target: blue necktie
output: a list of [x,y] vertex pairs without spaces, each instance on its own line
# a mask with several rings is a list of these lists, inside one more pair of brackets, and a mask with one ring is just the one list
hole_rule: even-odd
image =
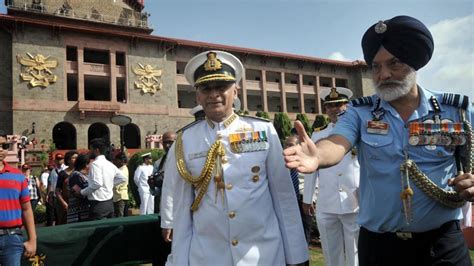
[[299,177],[298,179],[299,174],[296,169],[290,169],[290,174],[292,181],[293,185],[296,195],[300,194],[299,193]]

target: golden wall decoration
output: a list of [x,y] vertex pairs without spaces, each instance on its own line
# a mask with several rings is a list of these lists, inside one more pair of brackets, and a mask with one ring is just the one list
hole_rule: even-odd
[[55,83],[57,80],[57,76],[53,74],[52,70],[57,67],[58,64],[56,60],[48,60],[50,56],[46,57],[40,54],[34,56],[27,52],[28,57],[24,57],[20,55],[17,55],[17,61],[22,67],[22,73],[20,73],[20,76],[23,81],[29,81],[29,83],[33,88],[38,86],[43,87],[48,87],[51,83]]
[[143,65],[138,62],[138,67],[132,67],[132,71],[135,73],[138,79],[134,82],[136,89],[141,89],[145,93],[149,93],[153,94],[162,88],[162,84],[160,80],[162,74],[162,70],[156,69],[150,65]]

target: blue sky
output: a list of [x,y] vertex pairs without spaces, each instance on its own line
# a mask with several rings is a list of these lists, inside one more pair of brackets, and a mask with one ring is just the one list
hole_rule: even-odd
[[146,0],[145,10],[150,13],[155,35],[259,49],[325,58],[348,60],[363,59],[360,43],[361,37],[369,26],[380,20],[392,18],[397,15],[408,15],[418,18],[430,28],[435,39],[435,51],[431,62],[424,68],[419,71],[418,79],[421,86],[434,90],[457,92],[470,95],[474,102],[474,0],[384,0],[372,1],[362,0],[356,1],[340,0],[178,0]]
[[[432,90],[457,92],[469,95],[474,101],[474,1],[470,0],[357,0],[228,0],[145,0],[145,10],[151,14],[150,19],[154,29],[153,35],[222,44],[309,56],[350,61],[363,58],[360,43],[362,35],[369,26],[382,19],[387,19],[401,14],[413,16],[425,23],[431,30],[435,40],[435,51],[431,62],[424,68],[419,71],[418,79],[421,86]],[[1,7],[0,12],[4,13],[5,9]]]

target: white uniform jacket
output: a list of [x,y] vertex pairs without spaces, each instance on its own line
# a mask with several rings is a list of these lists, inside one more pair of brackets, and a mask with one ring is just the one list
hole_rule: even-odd
[[150,189],[148,183],[148,177],[152,174],[153,170],[153,165],[148,165],[142,164],[135,170],[134,177],[134,181],[138,188],[141,194],[142,193],[150,193]]
[[[216,186],[213,178],[197,211],[191,212],[190,208],[197,193],[190,184],[181,177],[176,169],[170,166],[176,166],[175,148],[176,142],[170,150],[165,170],[165,180],[175,179],[174,189],[172,258],[174,265],[214,265],[218,266],[235,265],[280,265],[301,263],[308,260],[308,252],[294,189],[292,185],[289,170],[285,168],[281,146],[276,131],[271,123],[254,118],[237,116],[230,124],[226,122],[216,123],[206,120],[200,121],[184,130],[182,139],[186,167],[192,176],[199,176],[206,160],[206,155],[211,145],[219,138],[224,145],[227,163],[223,164],[223,179],[225,183],[224,202],[219,191],[216,199]],[[229,134],[252,132],[265,132],[268,140],[265,150],[239,153],[232,152],[229,145]]]
[[[163,182],[162,191],[161,195],[160,208],[161,228],[172,229],[173,227],[173,193],[175,184],[178,179],[174,177],[177,175],[173,172],[173,178],[166,178],[166,173]],[[167,159],[163,166],[165,173],[168,171],[176,172],[176,162],[174,159],[172,164],[171,162],[170,164],[169,155],[168,155]],[[174,157],[174,151],[173,154]]]
[[[360,167],[356,155],[352,155],[350,150],[344,157],[342,161],[336,165],[328,168],[318,170],[316,175],[305,175],[305,185],[313,189],[305,189],[303,199],[303,203],[312,203],[312,200],[317,178],[319,183],[316,207],[317,212],[340,214],[352,213],[357,212],[359,208],[358,199],[358,192],[360,173]],[[315,142],[321,139],[329,136],[335,124],[330,123],[327,128],[318,132],[314,132],[311,139]]]

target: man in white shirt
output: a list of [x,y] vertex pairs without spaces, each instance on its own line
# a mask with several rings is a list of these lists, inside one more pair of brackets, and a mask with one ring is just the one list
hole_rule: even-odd
[[[314,190],[317,178],[319,182],[318,195],[316,206],[316,218],[326,265],[350,265],[348,266],[358,265],[358,259],[357,246],[359,231],[359,227],[356,221],[359,209],[358,198],[358,192],[360,171],[360,167],[354,150],[345,155],[343,160],[338,164],[332,167],[318,170],[317,175],[310,174],[305,176],[305,183],[311,190],[305,190],[305,194],[303,198],[303,208],[306,214],[314,215],[314,208],[312,202]],[[318,132],[314,132],[311,140],[316,141],[329,135],[337,121],[339,115],[345,112],[349,98],[352,96],[352,92],[346,88],[337,87],[337,88],[326,88],[321,90],[321,97],[324,102],[325,110],[331,121],[328,127]]]
[[126,182],[127,177],[125,177],[119,169],[111,162],[106,159],[104,155],[107,149],[107,145],[103,139],[93,139],[90,144],[91,152],[96,156],[94,161],[91,163],[89,172],[88,183],[88,187],[81,190],[79,186],[74,186],[73,188],[76,193],[80,193],[82,196],[87,197],[90,203],[90,220],[98,220],[106,218],[111,218],[114,216],[113,195],[113,186]]
[[135,171],[134,176],[134,181],[137,186],[139,193],[141,202],[140,207],[140,215],[153,214],[154,212],[154,196],[150,192],[150,188],[148,182],[149,177],[153,174],[153,169],[151,153],[146,153],[142,155],[143,164],[138,167]]

